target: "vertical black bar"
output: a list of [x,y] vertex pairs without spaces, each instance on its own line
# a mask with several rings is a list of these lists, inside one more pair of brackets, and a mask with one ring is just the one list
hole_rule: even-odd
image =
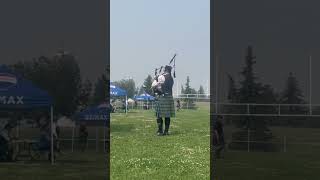
[[[106,16],[107,16],[106,29],[105,37],[107,58],[106,61],[107,61],[106,66],[107,88],[106,98],[106,102],[109,106],[110,102],[110,0],[106,0],[106,11],[107,9]],[[107,123],[107,137],[106,150],[107,148],[106,155],[106,179],[109,180],[110,178],[110,111],[108,111],[109,120]]]
[[213,141],[213,137],[214,111],[214,101],[213,97],[215,86],[215,80],[214,82],[215,77],[215,73],[214,68],[215,70],[214,62],[215,62],[216,42],[216,32],[214,28],[215,26],[215,17],[216,19],[215,12],[215,8],[214,4],[216,0],[212,1],[210,1],[210,179],[212,179],[213,180],[215,175],[216,169],[214,158],[214,152]]

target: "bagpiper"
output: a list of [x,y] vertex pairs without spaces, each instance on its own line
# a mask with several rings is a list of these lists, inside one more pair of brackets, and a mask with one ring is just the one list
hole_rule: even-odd
[[[155,107],[158,128],[157,135],[160,136],[165,135],[169,135],[169,130],[171,117],[175,117],[175,111],[174,102],[172,94],[172,90],[174,82],[173,78],[171,74],[172,67],[167,65],[166,67],[165,65],[164,73],[159,76],[156,76],[156,77],[152,84],[152,89],[153,87],[156,97],[156,109]],[[163,117],[165,122],[165,127],[163,132],[163,130]]]

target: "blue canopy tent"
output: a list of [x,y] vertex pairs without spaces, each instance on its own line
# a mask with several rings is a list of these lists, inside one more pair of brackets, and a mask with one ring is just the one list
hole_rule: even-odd
[[[84,122],[94,124],[99,124],[103,123],[104,125],[104,148],[106,151],[106,128],[110,120],[110,108],[109,104],[105,103],[103,103],[97,106],[92,106],[80,112],[75,115],[76,122]],[[98,129],[96,129],[96,151],[98,151]],[[73,131],[72,142],[72,150],[73,152],[74,133]]]
[[144,93],[138,96],[135,96],[134,99],[138,101],[147,101],[147,110],[149,107],[149,101],[154,101],[155,99],[156,98],[146,93]]
[[[35,86],[29,81],[23,78],[19,75],[11,70],[5,65],[0,65],[0,110],[26,110],[40,108],[50,108],[51,114],[51,126],[52,128],[53,120],[53,113],[52,98],[48,94],[48,93],[40,89]],[[53,148],[53,133],[51,127],[51,161],[53,165],[54,157]]]
[[30,109],[47,107],[51,107],[52,103],[52,100],[48,93],[40,89],[35,86],[29,81],[14,73],[10,69],[3,65],[1,65],[0,68],[0,109]]
[[154,101],[155,99],[156,98],[146,93],[144,93],[138,96],[135,96],[134,98],[135,100],[146,101]]
[[127,92],[124,90],[114,85],[110,84],[110,96],[113,97],[118,97],[125,96],[126,101],[125,103],[126,109],[125,112],[126,110],[126,114],[128,109],[127,106],[128,106],[127,99]]
[[81,122],[81,121],[90,122],[96,121],[97,123],[101,123],[101,122],[105,124],[106,123],[110,120],[110,113],[109,115],[110,108],[108,104],[106,103],[104,103],[97,106],[92,106],[76,114],[76,121]]

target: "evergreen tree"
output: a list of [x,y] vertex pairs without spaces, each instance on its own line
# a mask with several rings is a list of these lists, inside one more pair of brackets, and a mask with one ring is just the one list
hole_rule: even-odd
[[191,90],[190,83],[190,79],[188,75],[187,78],[184,91],[186,95],[187,94],[191,94],[192,93]]
[[[286,86],[282,94],[281,101],[281,103],[286,104],[300,104],[304,103],[304,97],[302,93],[302,91],[299,86],[299,84],[296,78],[294,77],[292,71],[291,73],[290,71],[289,76],[286,82]],[[293,108],[292,110],[294,110]]]
[[203,87],[201,84],[197,93],[199,94],[199,97],[204,97],[205,96],[205,92]]
[[[240,83],[240,87],[237,94],[239,99],[237,100],[241,103],[260,103],[273,102],[273,99],[270,100],[263,96],[273,96],[273,91],[271,87],[267,85],[263,85],[260,83],[258,83],[254,73],[253,66],[257,62],[253,60],[256,58],[253,54],[253,49],[251,46],[247,46],[245,61],[245,66],[240,74],[243,76],[243,80]],[[269,143],[259,143],[262,141],[271,141],[272,137],[271,133],[267,127],[267,118],[265,117],[245,116],[247,117],[239,117],[237,120],[237,125],[241,127],[245,127],[245,129],[232,134],[233,140],[231,144],[231,148],[239,148],[243,149],[247,148],[245,145],[237,143],[237,141],[242,141],[247,139],[247,130],[250,130],[250,136],[252,141],[258,141],[250,144],[253,149],[266,150],[272,147],[273,145]],[[262,113],[268,111],[272,110],[272,108],[260,107],[250,108],[250,114]],[[243,106],[236,109],[242,113],[247,113],[247,107]],[[230,99],[236,91],[232,90],[229,93]],[[234,83],[232,79],[230,81],[231,86],[229,88],[233,89]]]
[[152,76],[150,75],[148,75],[146,79],[145,79],[143,84],[145,88],[145,92],[148,94],[152,94],[152,89],[151,88],[153,80]]
[[259,91],[261,87],[261,85],[255,81],[258,79],[254,76],[253,65],[257,62],[253,60],[257,57],[253,56],[253,48],[250,46],[248,46],[247,51],[245,66],[242,71],[241,74],[243,76],[243,80],[240,82],[241,86],[239,90],[240,100],[241,103],[257,103],[257,98],[259,95]]
[[200,87],[198,91],[198,94],[205,94],[204,89],[202,85],[200,85]]
[[103,74],[104,75],[100,75],[102,76],[98,78],[95,84],[94,94],[93,96],[93,100],[94,104],[98,104],[106,101],[109,93],[108,92],[110,91],[107,91],[107,87],[109,87],[108,84],[109,86],[107,79],[105,75]]
[[127,94],[128,98],[133,98],[135,94],[136,86],[135,88],[135,83],[133,79],[121,79],[123,80],[113,82],[114,85],[119,87],[127,91]]
[[[187,76],[186,85],[185,83],[185,88],[183,89],[184,93],[184,94],[188,95],[192,94],[196,94],[198,92],[195,89],[191,88],[190,84],[190,80],[189,76]],[[194,99],[190,98],[184,98],[183,100],[184,102],[183,107],[187,107],[189,109],[193,109],[195,108]]]
[[185,94],[185,90],[182,84],[181,86],[181,94]]
[[[302,91],[299,86],[298,80],[294,77],[292,72],[290,72],[286,82],[286,85],[284,90],[282,93],[280,101],[283,104],[301,104],[305,103],[304,98]],[[305,107],[299,106],[293,105],[295,106],[285,106],[281,107],[281,112],[287,114],[299,114],[306,113],[306,111],[307,111]],[[295,120],[299,120],[299,118],[286,117],[287,123],[287,125],[298,125],[299,123],[299,121],[295,121]],[[300,123],[302,123],[301,120]]]
[[60,52],[52,58],[41,56],[39,58],[35,58],[31,61],[26,61],[17,63],[11,66],[14,70],[29,80],[38,87],[47,91],[53,99],[55,108],[55,113],[65,115],[72,115],[77,109],[79,105],[79,97],[81,93],[81,84],[82,82],[80,74],[80,69],[76,59],[71,53]]

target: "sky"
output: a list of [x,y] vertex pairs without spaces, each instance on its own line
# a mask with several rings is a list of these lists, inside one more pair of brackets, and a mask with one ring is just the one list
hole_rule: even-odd
[[218,57],[219,63],[219,88],[220,96],[225,98],[228,84],[227,77],[228,72],[238,81],[240,72],[244,64],[245,50],[248,45],[252,45],[254,53],[256,57],[255,72],[259,81],[273,86],[275,90],[279,92],[284,89],[285,81],[291,71],[297,78],[307,101],[309,96],[309,63],[308,59],[311,54],[312,60],[312,103],[320,104],[320,85],[317,81],[320,74],[317,70],[320,65],[320,25],[319,21],[320,17],[320,12],[318,8],[320,5],[320,1],[312,0],[300,1],[302,0],[270,0],[266,1],[262,0],[217,0],[215,3],[215,22],[214,27],[215,29],[216,51],[214,55]]
[[190,78],[190,86],[198,90],[201,84],[206,91],[210,81],[210,0],[163,0],[159,1],[147,0],[111,0],[110,39],[111,53],[110,57],[111,65],[111,81],[115,81],[128,78],[134,78],[137,86],[141,86],[144,80],[149,74],[153,76],[155,68],[168,64],[172,56],[177,52],[176,63],[176,75],[175,84],[173,90],[176,94],[177,88],[180,93],[180,87],[185,84],[188,75]]
[[1,0],[0,3],[0,64],[12,64],[22,60],[27,60],[44,55],[50,57],[54,56],[60,47],[64,46],[65,50],[71,53],[77,57],[83,77],[94,81],[106,70],[109,52],[107,44],[109,31],[108,22],[109,19],[108,14],[109,10],[106,1],[96,0],[56,0],[52,1],[36,0]]

